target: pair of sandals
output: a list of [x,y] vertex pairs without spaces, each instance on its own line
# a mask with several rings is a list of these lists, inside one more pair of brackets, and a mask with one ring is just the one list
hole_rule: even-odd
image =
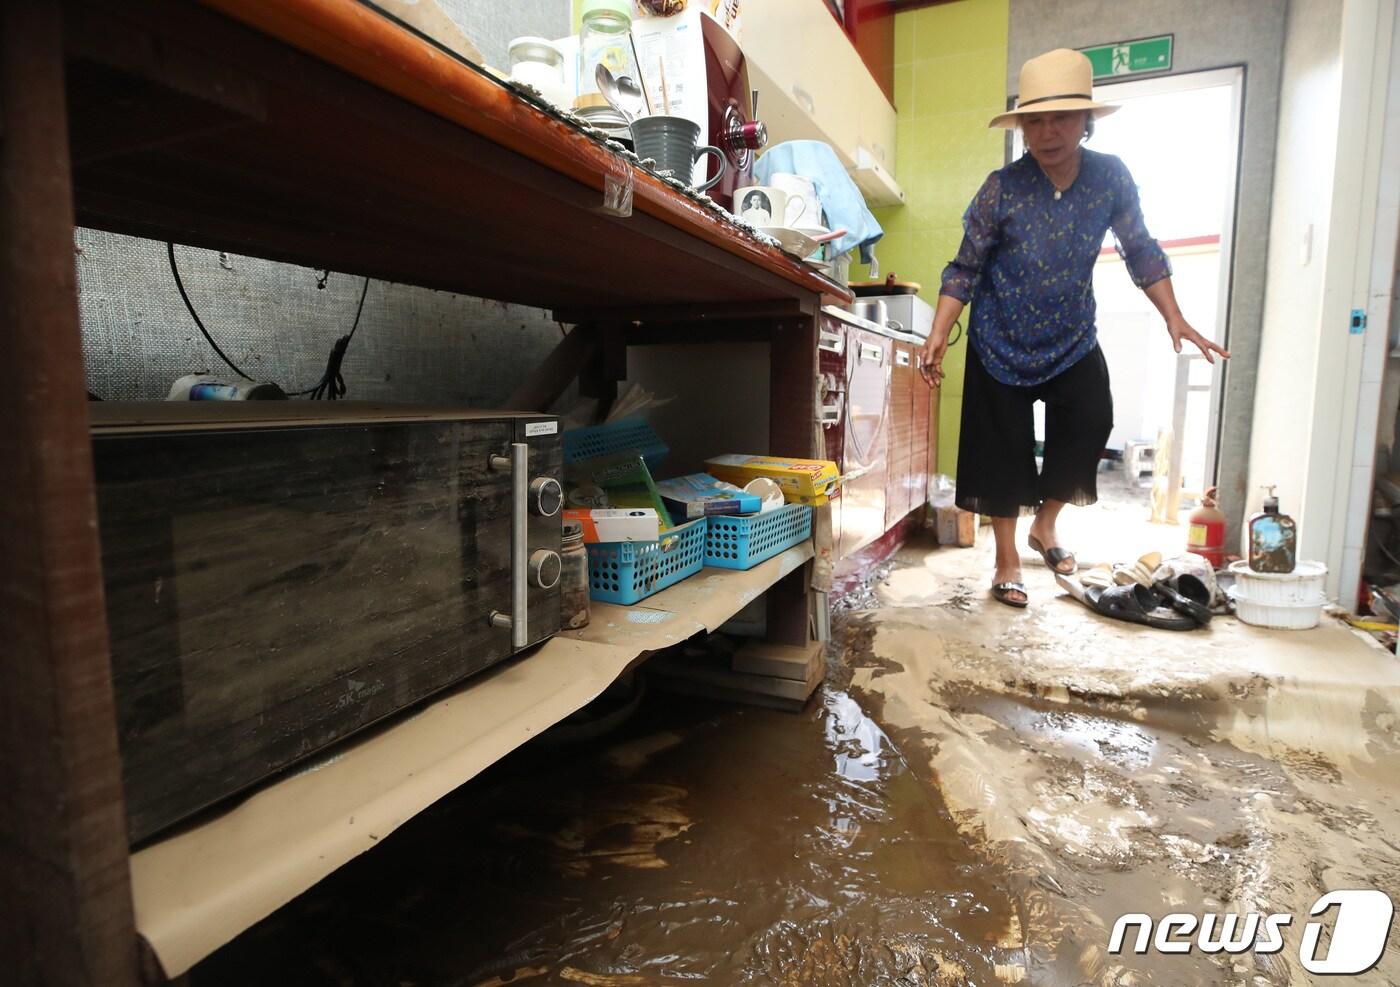
[[1106,617],[1166,630],[1183,631],[1196,629],[1209,623],[1213,615],[1210,605],[1212,593],[1201,579],[1188,573],[1172,573],[1148,585],[1136,580],[1120,585],[1102,586],[1085,584],[1057,572],[1056,581],[1073,597],[1095,612]]
[[[1048,568],[1060,579],[1075,573],[1078,568],[1074,555],[1065,549],[1058,547],[1046,548],[1040,540],[1033,535],[1028,537],[1028,545],[1040,554]],[[1024,583],[1013,581],[1007,581],[993,584],[991,590],[992,597],[1005,605],[1017,608],[1025,608],[1028,604],[1028,594]],[[1069,570],[1062,570],[1058,567],[1066,560],[1074,564]],[[1013,593],[1020,593],[1019,599],[1012,596]]]

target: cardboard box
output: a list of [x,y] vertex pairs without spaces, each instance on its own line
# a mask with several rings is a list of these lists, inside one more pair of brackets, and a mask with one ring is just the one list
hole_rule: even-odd
[[762,500],[754,494],[722,487],[720,480],[708,474],[700,473],[659,481],[655,484],[674,523],[712,515],[733,515],[758,513],[762,507]]
[[978,528],[978,515],[955,507],[936,507],[936,528],[938,544],[943,545],[966,547],[973,547],[976,543]]
[[580,509],[570,508],[563,511],[564,519],[582,523],[585,543],[596,543],[638,541],[656,541],[660,539],[661,527],[659,517],[655,509]]
[[572,486],[571,495],[577,504],[577,488],[595,486],[606,492],[606,507],[648,509],[655,511],[663,532],[673,525],[643,457],[635,453],[621,453],[578,461],[565,467],[565,475]]
[[777,457],[732,454],[715,457],[706,461],[708,473],[720,479],[742,486],[759,477],[767,477],[780,484],[787,503],[799,503],[817,506],[829,503],[829,496],[834,490],[840,477],[835,463],[828,461],[793,459]]

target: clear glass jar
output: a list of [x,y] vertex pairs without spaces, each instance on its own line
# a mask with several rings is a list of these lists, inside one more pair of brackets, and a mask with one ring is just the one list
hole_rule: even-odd
[[536,37],[522,37],[512,40],[509,47],[511,62],[510,78],[514,81],[533,87],[551,104],[562,109],[568,100],[563,54],[554,44],[545,39]]
[[627,76],[639,81],[631,41],[631,0],[584,0],[579,43],[577,98],[574,103],[575,109],[586,109],[609,105],[596,84],[597,65],[605,65],[614,76]]
[[583,527],[580,522],[565,520],[563,524],[560,558],[561,562],[560,590],[561,594],[561,629],[576,629],[586,626],[590,619],[590,608],[588,558],[583,539]]

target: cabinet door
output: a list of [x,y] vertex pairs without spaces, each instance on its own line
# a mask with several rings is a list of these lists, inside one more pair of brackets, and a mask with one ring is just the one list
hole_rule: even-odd
[[847,358],[847,411],[844,444],[844,475],[848,477],[843,490],[841,556],[847,557],[881,536],[885,532],[886,494],[888,471],[888,414],[892,340],[866,330],[851,330],[848,335]]
[[913,356],[914,370],[910,397],[912,410],[912,442],[909,484],[910,510],[916,510],[925,505],[929,495],[928,482],[933,470],[931,452],[936,444],[936,435],[931,434],[934,426],[933,404],[937,398],[937,392],[925,382],[920,372],[921,354],[919,349],[915,348]]
[[885,529],[889,530],[901,521],[910,510],[910,474],[914,441],[912,407],[913,373],[913,349],[910,343],[894,341],[892,354],[890,397],[887,494]]

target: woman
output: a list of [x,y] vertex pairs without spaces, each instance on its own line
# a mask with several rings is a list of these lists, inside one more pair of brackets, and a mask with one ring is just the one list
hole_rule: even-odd
[[[1092,67],[1084,54],[1062,48],[1030,60],[1021,69],[1018,107],[991,120],[990,127],[1021,127],[1028,153],[987,178],[964,215],[965,236],[955,259],[945,268],[932,330],[922,353],[922,374],[937,387],[951,328],[967,303],[976,299],[970,323],[957,472],[957,506],[991,516],[997,550],[991,595],[1008,606],[1025,607],[1028,601],[1015,542],[1015,520],[1024,507],[1036,510],[1027,541],[1054,572],[1075,572],[1075,557],[1059,544],[1055,523],[1064,505],[1095,503],[1097,464],[1113,424],[1107,367],[1096,340],[1092,276],[1105,232],[1112,229],[1130,275],[1161,313],[1177,353],[1185,341],[1196,345],[1209,361],[1230,354],[1195,331],[1183,317],[1173,294],[1167,258],[1145,227],[1133,179],[1120,159],[1083,148],[1097,118],[1116,110],[1091,99]],[[1046,402],[1043,469],[1036,473],[1033,403]]]

